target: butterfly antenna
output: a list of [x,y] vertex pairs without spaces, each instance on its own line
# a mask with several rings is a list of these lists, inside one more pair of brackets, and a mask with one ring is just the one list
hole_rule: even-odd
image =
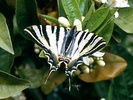
[[71,91],[71,76],[69,76],[69,91]]

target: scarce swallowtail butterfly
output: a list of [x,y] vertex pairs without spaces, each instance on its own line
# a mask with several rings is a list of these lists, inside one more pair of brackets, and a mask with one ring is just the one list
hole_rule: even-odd
[[64,63],[65,67],[65,74],[70,77],[72,76],[73,72],[77,70],[78,66],[82,64],[83,63],[82,58],[82,57],[89,56],[97,51],[101,50],[106,44],[105,40],[101,37],[93,33],[92,33],[85,31],[76,31],[76,28],[70,29],[62,27],[57,26],[45,25],[47,26],[39,25],[32,25],[34,26],[30,26],[24,29],[25,34],[34,42],[41,47],[44,51],[46,58],[47,56],[47,61],[50,66],[50,71],[48,76],[45,82],[46,83],[50,75],[53,71],[57,71],[58,67],[59,69],[62,63]]

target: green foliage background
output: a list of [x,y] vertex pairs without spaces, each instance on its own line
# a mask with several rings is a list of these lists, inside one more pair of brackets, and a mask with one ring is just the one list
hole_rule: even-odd
[[[132,38],[133,30],[133,1],[129,0],[129,8],[114,9],[110,9],[107,5],[97,5],[91,0],[57,0],[57,2],[53,0],[36,0],[38,1],[32,0],[0,0],[0,99],[4,99],[23,91],[28,100],[54,100],[52,99],[61,100],[100,100],[100,98],[104,98],[108,100],[132,100],[133,98],[133,64],[132,60],[133,56],[133,48],[132,44],[133,44]],[[91,32],[93,32],[105,38],[107,44],[110,48],[110,52],[111,52],[120,56],[126,60],[128,65],[124,71],[120,75],[115,78],[110,80],[91,83],[86,83],[77,78],[73,79],[73,83],[81,85],[79,88],[79,92],[76,88],[69,92],[66,85],[68,80],[65,81],[66,77],[63,76],[62,72],[57,72],[54,77],[52,81],[58,83],[57,87],[53,87],[51,82],[47,86],[47,88],[42,86],[42,82],[49,68],[46,59],[39,58],[38,55],[34,51],[34,44],[26,38],[23,32],[23,29],[31,25],[37,25],[41,24],[39,17],[38,10],[46,7],[49,5],[51,5],[58,8],[58,16],[65,16],[69,21],[72,28],[74,19],[82,21],[82,25],[83,30],[87,29]],[[42,14],[39,15],[46,19],[51,21],[57,25],[59,25],[57,18]],[[119,14],[119,18],[114,18],[114,14],[118,9]],[[85,19],[83,21],[82,20],[82,16],[85,16]]]

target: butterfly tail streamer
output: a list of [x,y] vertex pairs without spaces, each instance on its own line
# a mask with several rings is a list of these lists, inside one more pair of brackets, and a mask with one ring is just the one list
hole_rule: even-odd
[[71,83],[71,76],[69,76],[69,91],[71,91],[71,86],[72,88]]
[[48,76],[47,76],[45,81],[44,84],[46,84],[49,78],[52,73],[52,72],[57,71],[55,69],[51,69],[48,74]]

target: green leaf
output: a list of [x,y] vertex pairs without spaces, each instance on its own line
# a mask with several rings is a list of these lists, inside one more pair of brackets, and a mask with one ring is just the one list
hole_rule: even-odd
[[86,14],[84,19],[82,23],[83,30],[85,30],[86,25],[88,22],[88,21],[93,13],[94,13],[95,9],[95,6],[93,0],[92,3],[87,13]]
[[88,28],[90,32],[94,31],[96,29],[100,26],[107,16],[109,12],[109,7],[104,7],[106,8],[101,7],[103,8],[98,8],[100,9],[96,10],[94,14],[93,13],[87,23],[86,28],[87,30]]
[[91,4],[91,0],[78,0],[78,3],[80,11],[82,15],[83,16],[88,12],[89,4]]
[[107,45],[110,40],[113,32],[114,26],[114,21],[113,20],[109,22],[108,22],[104,28],[100,31],[98,35],[103,37],[106,41],[106,43]]
[[42,82],[43,76],[44,73],[40,70],[36,69],[26,68],[27,69],[22,68],[18,68],[17,70],[20,77],[29,81],[30,83],[30,87],[28,88],[36,88],[40,86]]
[[73,26],[73,23],[75,19],[80,19],[78,20],[82,21],[81,13],[79,9],[79,7],[76,0],[62,0],[62,3],[64,10],[65,11],[68,18],[71,26]]
[[40,54],[39,52],[39,57],[42,58],[46,58],[45,54],[43,50],[41,50]]
[[11,96],[16,94],[29,87],[29,82],[25,80],[18,78],[8,73],[1,71],[0,72],[0,99],[3,99]]
[[125,8],[121,9],[118,11],[119,15],[119,17],[115,19],[115,23],[123,30],[128,33],[133,33],[133,24],[132,26],[133,18],[133,8]]
[[66,13],[65,12],[62,4],[62,0],[57,0],[58,8],[59,17],[64,16],[62,17],[67,17]]
[[101,27],[97,27],[99,28],[95,31],[96,34],[100,34],[101,32],[106,26],[107,25],[113,21],[114,23],[114,13],[115,13],[117,9],[110,9],[108,14],[104,21],[103,22],[100,26]]
[[[124,39],[126,34],[125,35],[126,32],[122,30],[117,26],[115,24],[114,30],[112,36],[113,40],[117,42],[117,43],[121,43],[123,39]],[[111,42],[111,41],[110,40],[110,42]]]
[[110,40],[111,39],[114,28],[114,13],[115,13],[117,9],[110,9],[108,14],[104,21],[103,22],[94,32],[100,36],[101,36],[105,39],[107,44],[108,44],[108,43]]
[[132,0],[128,0],[128,4],[129,4],[132,9],[133,7],[133,1]]
[[21,49],[19,47],[15,47],[14,45],[14,48],[15,54],[13,55],[9,53],[2,49],[0,49],[0,55],[1,53],[0,58],[0,70],[8,72],[10,72],[11,66],[13,65],[14,59],[15,57],[20,55],[21,53]]
[[5,17],[0,13],[0,47],[5,50],[12,54],[14,54],[14,53],[11,40],[8,28],[7,26]]
[[16,5],[16,18],[19,30],[20,30],[20,33],[22,33],[23,36],[23,29],[27,27],[27,26],[36,25],[40,24],[37,14],[37,9],[35,0],[17,0]]
[[50,21],[56,24],[56,25],[60,24],[58,22],[58,19],[54,17],[46,15],[42,15],[41,13],[41,16]]
[[109,85],[109,81],[101,81],[99,82],[95,82],[94,85],[96,89],[96,90],[101,98],[105,98],[105,100],[108,96]]
[[123,57],[127,62],[128,66],[127,64],[127,67],[123,73],[114,79],[112,81],[111,88],[113,89],[112,92],[113,92],[111,96],[112,96],[112,99],[108,99],[111,100],[132,100],[133,98],[133,93],[132,89],[133,85],[133,79],[132,81],[133,77],[133,69],[132,64],[133,66],[133,60],[132,62],[133,56],[125,49],[127,48],[125,48],[121,45],[115,45],[117,46],[113,46],[112,51],[113,52],[116,54],[118,54],[118,55]]

